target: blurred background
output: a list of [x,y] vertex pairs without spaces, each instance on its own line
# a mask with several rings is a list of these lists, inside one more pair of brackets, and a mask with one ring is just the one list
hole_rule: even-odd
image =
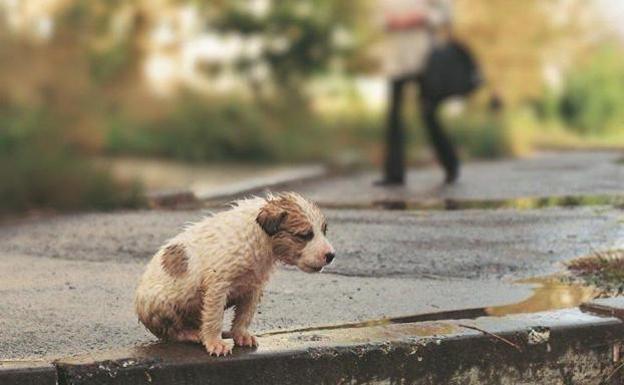
[[[323,163],[337,167],[379,167],[383,152],[387,82],[379,67],[378,49],[383,43],[383,32],[375,23],[381,0],[215,0],[209,1],[155,0],[0,0],[0,215],[47,210],[107,209],[145,206],[145,192],[163,189],[184,189],[200,180],[207,186],[278,172],[294,165]],[[620,0],[459,0],[453,1],[453,33],[473,51],[482,68],[486,82],[470,99],[447,102],[442,116],[464,158],[522,157],[543,149],[624,148],[624,3]],[[410,162],[417,165],[431,159],[415,102],[406,103]]]

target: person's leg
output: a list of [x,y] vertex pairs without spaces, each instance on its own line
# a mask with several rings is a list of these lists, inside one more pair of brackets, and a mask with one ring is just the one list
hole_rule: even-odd
[[397,80],[392,80],[390,84],[390,97],[388,109],[388,114],[385,161],[384,166],[384,178],[378,183],[383,184],[404,184],[405,165],[404,132],[401,120],[401,105],[403,101],[403,96],[405,80],[399,79]]
[[451,183],[455,182],[459,175],[459,170],[460,164],[453,145],[441,126],[438,120],[437,114],[440,104],[440,102],[423,97],[420,99],[421,107],[421,111],[429,137],[436,153],[437,158],[446,172],[445,183]]

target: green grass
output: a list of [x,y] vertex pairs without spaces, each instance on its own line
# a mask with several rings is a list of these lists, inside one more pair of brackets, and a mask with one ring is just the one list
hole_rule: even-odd
[[136,155],[172,158],[192,162],[240,161],[245,162],[299,162],[328,159],[337,153],[350,149],[365,152],[381,138],[381,126],[375,116],[355,113],[341,116],[319,116],[303,108],[281,103],[268,103],[260,104],[234,99],[215,100],[196,97],[186,97],[176,103],[172,113],[160,120],[151,122],[136,122],[121,116],[108,118],[104,149],[110,154]]
[[[379,161],[384,146],[386,117],[384,112],[371,112],[356,106],[348,111],[326,115],[315,114],[304,107],[282,101],[259,104],[237,99],[214,100],[198,97],[186,97],[176,102],[173,112],[163,119],[151,122],[136,122],[122,116],[107,117],[104,149],[109,154],[133,155],[172,158],[192,162],[240,161],[245,162],[280,162],[331,161],[348,153],[366,162]],[[484,113],[473,113],[454,119],[446,119],[445,127],[466,156],[472,158],[495,158],[513,155],[512,139],[503,118],[489,116]],[[405,125],[409,158],[415,159],[418,152],[429,145],[418,111],[413,108],[407,108],[403,121]]]
[[595,252],[590,255],[572,260],[566,264],[568,269],[576,278],[580,278],[584,283],[598,287],[606,293],[613,294],[620,294],[624,293],[624,250],[617,249],[607,251]]
[[514,155],[512,141],[506,122],[502,116],[495,116],[480,112],[472,112],[453,119],[448,119],[447,125],[450,130],[455,142],[459,145],[470,158],[493,159],[507,156]]
[[95,167],[90,161],[67,142],[68,133],[64,131],[56,118],[42,109],[4,108],[0,114],[0,208],[0,213],[20,212],[44,208],[48,209],[69,210],[92,209],[105,210],[121,207],[138,207],[144,204],[141,188],[138,183],[124,184],[114,180],[106,170]]

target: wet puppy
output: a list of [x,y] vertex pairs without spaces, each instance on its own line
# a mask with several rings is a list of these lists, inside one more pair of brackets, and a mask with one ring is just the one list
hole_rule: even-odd
[[218,213],[190,226],[163,246],[153,257],[140,281],[136,294],[135,305],[139,320],[157,337],[168,340],[202,342],[209,354],[224,355],[231,352],[231,347],[222,340],[224,310],[234,306],[234,315],[231,330],[223,334],[232,338],[237,346],[257,346],[257,340],[248,330],[265,286],[277,262],[294,265],[306,272],[318,272],[334,259],[334,250],[326,238],[327,224],[326,219],[316,205],[295,193],[284,193],[280,195],[236,201],[230,210]]

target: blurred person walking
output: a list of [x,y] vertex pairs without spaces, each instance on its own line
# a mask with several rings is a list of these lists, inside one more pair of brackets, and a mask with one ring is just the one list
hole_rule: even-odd
[[468,94],[481,83],[480,72],[469,51],[462,45],[453,39],[451,31],[452,9],[452,0],[383,0],[383,23],[385,31],[384,50],[384,69],[390,81],[384,176],[377,184],[386,185],[403,184],[405,180],[405,135],[401,120],[401,112],[405,87],[414,83],[420,88],[419,103],[424,123],[438,160],[445,171],[445,183],[453,183],[458,177],[460,164],[455,148],[440,124],[437,116],[440,104],[448,97]]

